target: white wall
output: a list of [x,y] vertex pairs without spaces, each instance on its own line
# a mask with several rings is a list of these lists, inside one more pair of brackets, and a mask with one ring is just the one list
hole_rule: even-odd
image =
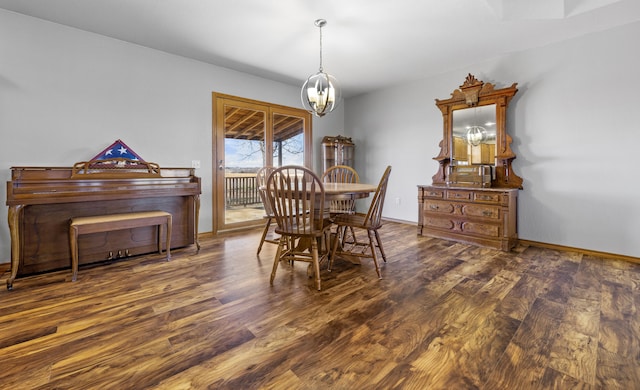
[[[508,129],[514,140],[512,147],[517,156],[513,168],[525,181],[519,199],[519,237],[524,239],[636,257],[640,257],[640,200],[640,175],[636,171],[640,124],[636,117],[639,102],[637,72],[640,67],[640,55],[635,38],[640,36],[640,22],[626,26],[468,66],[439,76],[357,97],[347,101],[345,124],[359,149],[367,152],[356,154],[356,165],[367,181],[377,180],[387,163],[393,166],[384,213],[387,217],[416,222],[418,214],[416,184],[430,184],[438,165],[432,158],[438,155],[442,131],[441,115],[434,103],[434,98],[445,99],[463,83],[467,74],[471,73],[481,80],[505,87],[517,81],[519,91],[511,102],[508,114]],[[400,205],[395,204],[396,197],[401,199]]]
[[[6,11],[0,9],[0,137],[2,148],[0,155],[0,182],[10,181],[10,166],[70,166],[76,162],[90,159],[117,139],[121,139],[144,159],[168,167],[191,167],[191,160],[200,160],[203,167],[196,172],[203,179],[203,188],[200,223],[201,232],[211,231],[213,217],[212,200],[212,95],[213,91],[300,108],[300,86],[290,86],[75,29]],[[343,128],[344,107],[326,118],[315,119],[313,127],[314,144],[319,146],[322,137]],[[7,207],[1,207],[0,215],[0,262],[8,262],[10,258],[10,239],[7,222]],[[321,150],[318,146],[313,154],[316,167],[320,167]],[[0,188],[0,199],[7,199],[4,183]]]

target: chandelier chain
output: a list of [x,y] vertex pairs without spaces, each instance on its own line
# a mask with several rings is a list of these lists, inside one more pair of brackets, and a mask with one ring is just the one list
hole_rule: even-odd
[[323,65],[322,46],[322,29],[323,23],[319,23],[318,25],[319,29],[319,46],[320,50],[319,57],[320,60],[319,65],[319,72],[323,72]]

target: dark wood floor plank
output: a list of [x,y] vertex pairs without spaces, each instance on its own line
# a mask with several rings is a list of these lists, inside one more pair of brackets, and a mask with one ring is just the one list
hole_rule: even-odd
[[619,355],[610,352],[602,348],[598,348],[598,359],[596,381],[597,388],[608,389],[637,389],[640,382],[640,366],[638,357],[632,358],[625,358]]
[[255,254],[261,230],[239,231],[202,239],[199,253],[192,247],[176,249],[169,263],[158,253],[81,268],[76,282],[70,282],[70,270],[16,279],[13,291],[0,291],[0,382],[3,388],[28,389],[144,388],[165,389],[308,389],[312,388],[359,389],[632,389],[640,380],[640,265],[616,260],[524,245],[505,252],[415,235],[415,226],[389,222],[380,230],[388,261],[381,264],[383,279],[379,280],[370,260],[359,265],[337,258],[332,272],[321,269],[322,291],[317,291],[306,271],[306,264],[280,264],[273,286],[268,283],[276,247],[266,244],[259,257]]
[[550,282],[535,275],[523,274],[518,282],[508,293],[504,300],[498,306],[497,311],[518,320],[523,320],[528,313],[535,300],[543,294]]
[[489,374],[482,388],[485,389],[519,389],[528,390],[541,389],[541,383],[545,373],[545,368],[544,364],[538,362],[542,359],[533,358],[534,353],[529,351],[514,343],[510,343],[507,347],[503,355]]
[[[497,363],[504,354],[509,344],[521,322],[494,312],[486,317],[474,330],[470,330],[466,339],[466,343],[461,347],[460,359],[461,365],[464,371],[468,372],[467,376],[473,379],[474,384],[482,388],[495,368]],[[482,359],[478,359],[477,356],[482,356]]]
[[580,296],[571,296],[567,302],[565,314],[562,323],[566,326],[577,332],[593,337],[597,340],[600,330],[601,305],[599,300],[587,299]]
[[573,377],[557,371],[551,368],[547,368],[544,373],[544,375],[540,382],[539,387],[543,389],[560,389],[583,390],[595,390],[597,387],[587,383],[578,380]]
[[598,341],[594,336],[587,335],[576,331],[572,324],[564,323],[558,328],[555,342],[552,344],[549,357],[549,367],[588,384],[593,385],[595,380],[596,372]]

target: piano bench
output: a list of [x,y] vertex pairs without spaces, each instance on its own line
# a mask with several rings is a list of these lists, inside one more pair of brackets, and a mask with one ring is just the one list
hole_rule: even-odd
[[71,253],[72,277],[72,281],[76,281],[78,270],[78,249],[77,240],[79,235],[85,234],[105,232],[148,226],[158,226],[158,247],[159,253],[162,253],[162,234],[163,226],[166,225],[166,258],[170,261],[170,244],[172,232],[172,215],[164,211],[142,211],[136,212],[106,215],[101,215],[82,217],[75,217],[70,220],[69,234]]

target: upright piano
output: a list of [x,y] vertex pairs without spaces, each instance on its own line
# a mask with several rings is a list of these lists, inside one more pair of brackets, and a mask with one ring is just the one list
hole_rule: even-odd
[[[16,277],[66,268],[70,268],[69,221],[75,217],[158,210],[172,213],[171,249],[184,247],[195,243],[199,247],[197,238],[201,183],[193,168],[160,168],[157,164],[120,159],[76,163],[73,167],[11,167],[11,181],[7,182],[8,221],[11,239],[11,272],[6,286],[10,290]],[[157,228],[151,226],[126,230],[89,234],[79,238],[80,265],[157,252]]]

